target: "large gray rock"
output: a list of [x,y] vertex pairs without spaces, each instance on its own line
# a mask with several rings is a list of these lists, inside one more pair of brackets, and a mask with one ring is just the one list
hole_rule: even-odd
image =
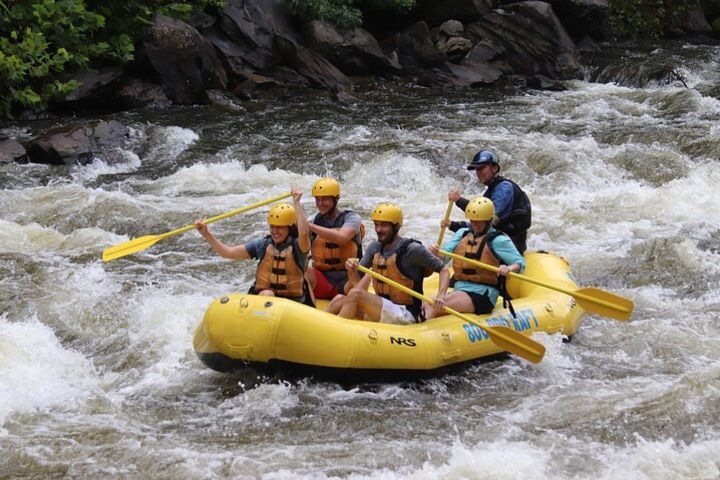
[[605,40],[611,38],[611,32],[609,20],[609,0],[546,0],[551,4],[556,15],[573,40],[577,42],[586,36],[588,36],[595,40]]
[[305,25],[304,31],[307,46],[320,54],[329,60],[343,72],[348,75],[363,75],[397,71],[401,69],[397,59],[391,59],[384,53],[374,36],[362,28],[348,29],[338,29],[329,24],[319,21],[311,21]]
[[72,79],[79,82],[79,86],[74,90],[65,96],[65,102],[75,102],[92,101],[106,92],[107,88],[120,79],[122,75],[122,68],[114,67],[97,70],[88,70],[65,75],[61,80],[66,81]]
[[165,108],[170,107],[172,103],[165,93],[165,91],[158,85],[142,81],[137,79],[120,85],[113,97],[115,102],[126,108],[150,107],[155,108]]
[[506,6],[487,14],[480,20],[465,26],[465,34],[477,42],[486,40],[499,47],[503,53],[498,57],[508,63],[517,73],[528,76],[539,74],[555,79],[582,78],[582,72],[577,49],[555,14],[550,4],[538,1],[526,1]]
[[497,81],[502,77],[503,73],[499,70],[488,63],[484,62],[464,62],[461,66],[448,62],[445,67],[452,72],[454,79],[454,84],[460,86],[468,86],[472,87],[487,86],[492,84]]
[[448,58],[452,59],[459,58],[469,52],[474,47],[471,41],[465,38],[457,36],[441,39],[436,45],[439,50],[446,54]]
[[197,30],[184,22],[161,15],[154,15],[152,24],[146,28],[143,43],[143,54],[154,71],[168,97],[176,104],[191,104],[207,102],[207,89],[224,89],[228,86],[226,73],[211,43],[199,34]]
[[21,144],[14,140],[7,138],[0,137],[0,164],[13,162],[24,157],[26,153],[25,148]]
[[225,60],[235,72],[248,70],[248,66],[258,71],[265,71],[278,65],[280,59],[274,49],[274,37],[279,36],[297,42],[301,39],[292,25],[290,13],[286,5],[280,0],[231,0],[219,15],[217,27],[204,32],[207,37],[218,49]]
[[697,34],[707,34],[712,32],[712,28],[708,22],[703,11],[700,9],[693,9],[687,13],[681,26],[684,31]]
[[403,68],[407,70],[411,73],[415,73],[421,70],[439,67],[447,62],[447,56],[436,47],[431,40],[430,33],[426,23],[424,22],[417,22],[404,30],[397,35],[395,39],[398,59]]
[[100,121],[93,124],[67,126],[51,130],[30,142],[27,149],[28,158],[30,162],[57,165],[85,164],[91,162],[94,157],[104,157],[110,150],[124,145],[129,136],[129,130],[123,125],[116,121]]
[[420,20],[424,21],[430,25],[435,26],[449,19],[455,19],[464,22],[471,22],[476,20],[496,7],[498,2],[494,0],[417,0],[414,11]]
[[282,56],[286,64],[298,73],[309,80],[312,86],[323,88],[337,88],[341,90],[350,85],[349,79],[339,70],[327,60],[313,51],[289,39],[279,36],[275,36],[275,47]]

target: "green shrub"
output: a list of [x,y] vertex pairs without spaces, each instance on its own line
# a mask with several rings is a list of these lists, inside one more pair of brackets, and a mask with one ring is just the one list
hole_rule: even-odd
[[77,81],[58,81],[60,73],[127,63],[133,59],[137,38],[141,33],[141,26],[148,24],[155,11],[182,18],[192,11],[225,4],[225,0],[182,1],[150,0],[143,1],[131,0],[0,0],[0,118],[9,117],[21,110],[31,108],[44,109],[51,100],[63,96],[77,88]]
[[368,10],[377,11],[407,11],[413,8],[416,0],[285,0],[293,12],[305,20],[321,20],[337,26],[350,28],[362,25],[363,11]]
[[614,37],[621,38],[655,40],[662,37],[670,28],[678,26],[687,12],[699,6],[699,0],[609,0],[609,16],[610,24]]

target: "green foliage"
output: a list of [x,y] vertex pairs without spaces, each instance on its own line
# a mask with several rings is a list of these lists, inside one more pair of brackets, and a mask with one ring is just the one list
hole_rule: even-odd
[[609,16],[611,28],[616,38],[624,38],[654,40],[663,36],[670,28],[678,26],[687,12],[699,6],[700,0],[609,0]]
[[362,22],[364,10],[383,11],[406,11],[413,8],[416,0],[285,0],[293,12],[305,20],[321,20],[337,26],[350,28],[359,26]]
[[178,18],[186,18],[192,11],[225,4],[225,0],[177,1],[159,0],[0,0],[0,118],[12,116],[13,112],[29,108],[45,109],[49,101],[66,95],[78,87],[78,82],[58,80],[61,73],[126,63],[134,59],[135,43],[142,31],[141,27],[150,23],[151,16],[157,12]]

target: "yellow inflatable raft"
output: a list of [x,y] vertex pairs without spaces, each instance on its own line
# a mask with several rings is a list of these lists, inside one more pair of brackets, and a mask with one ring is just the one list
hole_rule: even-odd
[[[467,323],[454,316],[443,316],[416,325],[402,326],[346,319],[282,298],[233,293],[216,299],[208,308],[194,335],[194,349],[203,363],[214,370],[226,372],[253,366],[276,368],[307,374],[325,373],[354,376],[370,373],[436,373],[447,368],[503,352],[478,325]],[[585,312],[570,296],[527,282],[511,278],[507,284],[516,316],[502,308],[502,299],[492,314],[468,316],[482,324],[507,326],[525,335],[535,332],[560,333],[570,336],[577,331]],[[527,265],[524,274],[572,292],[578,288],[567,261],[558,256],[543,252],[529,252],[525,254]],[[426,280],[425,293],[430,296],[437,287],[437,275]]]

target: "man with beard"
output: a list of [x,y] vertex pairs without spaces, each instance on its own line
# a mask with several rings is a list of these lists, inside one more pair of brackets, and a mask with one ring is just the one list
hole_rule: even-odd
[[362,256],[362,240],[365,230],[360,216],[351,210],[339,211],[337,207],[340,196],[340,184],[333,178],[321,178],[312,186],[312,192],[318,212],[309,224],[312,246],[313,267],[307,269],[305,276],[315,297],[321,299],[331,299],[339,293],[345,293],[348,275],[344,265],[349,258],[357,258]]
[[[531,204],[527,195],[515,182],[499,175],[500,165],[496,154],[488,150],[481,150],[474,157],[467,170],[474,170],[479,181],[487,187],[483,196],[492,200],[497,218],[493,225],[497,230],[508,235],[522,255],[527,247],[527,231],[531,224]],[[457,189],[451,189],[448,195],[448,199],[464,212],[470,200],[462,197]],[[462,228],[470,228],[469,222],[453,222],[449,224],[450,231],[456,231]]]
[[[449,273],[447,267],[418,241],[399,236],[399,230],[403,224],[402,210],[396,205],[385,203],[376,206],[371,215],[378,240],[369,245],[359,264],[393,280],[421,294],[423,293],[423,278],[433,272],[439,272],[439,284],[437,300],[444,298],[449,282]],[[327,311],[345,318],[362,319],[370,321],[404,325],[425,321],[421,301],[387,284],[366,276],[360,277],[357,267],[359,259],[348,259],[345,265],[348,272],[348,282],[352,286],[347,295],[337,295],[328,306]],[[375,294],[367,291],[372,279]]]

